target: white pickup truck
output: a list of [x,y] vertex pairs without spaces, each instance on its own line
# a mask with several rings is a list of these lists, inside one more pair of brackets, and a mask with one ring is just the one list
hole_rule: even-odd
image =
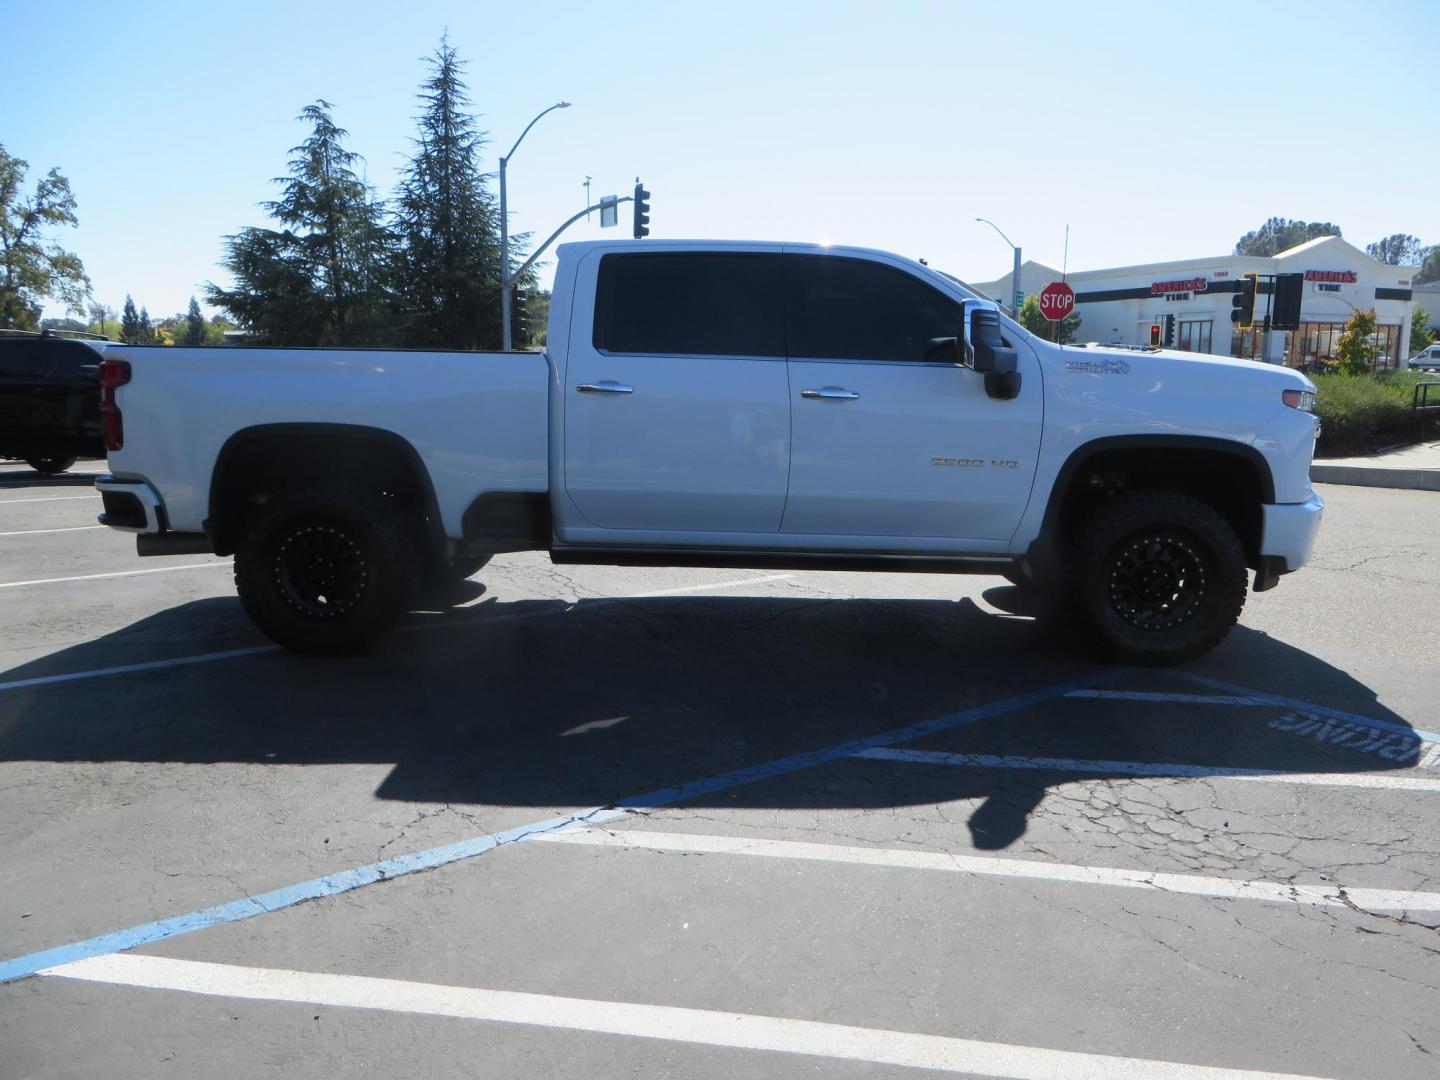
[[799,244],[646,240],[560,246],[544,354],[275,349],[110,348],[102,366],[103,414],[112,473],[99,479],[106,525],[137,533],[139,554],[234,553],[236,588],[249,615],[271,638],[298,651],[341,652],[365,647],[406,611],[425,576],[473,575],[493,553],[539,548],[562,563],[947,571],[998,575],[1058,598],[1116,653],[1145,662],[1179,662],[1215,645],[1239,617],[1251,568],[1257,592],[1307,562],[1324,508],[1308,477],[1316,425],[1313,384],[1297,372],[1247,361],[1173,352],[1056,346],[1028,333],[959,281],[915,261],[879,251]]

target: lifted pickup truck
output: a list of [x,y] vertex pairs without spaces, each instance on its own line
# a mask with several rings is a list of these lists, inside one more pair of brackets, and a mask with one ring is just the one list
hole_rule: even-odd
[[627,240],[561,246],[544,354],[257,349],[231,355],[177,348],[112,348],[102,368],[103,410],[113,473],[100,479],[105,524],[138,533],[139,553],[234,552],[237,590],[252,619],[275,641],[304,652],[345,652],[366,646],[408,609],[425,575],[470,576],[494,553],[539,548],[557,562],[942,571],[993,574],[1061,599],[1115,652],[1144,662],[1179,662],[1215,645],[1239,617],[1251,568],[1259,591],[1308,560],[1324,506],[1307,475],[1316,431],[1313,383],[1286,368],[1195,354],[1059,347],[1031,335],[957,280],[906,258],[871,250],[774,243]]

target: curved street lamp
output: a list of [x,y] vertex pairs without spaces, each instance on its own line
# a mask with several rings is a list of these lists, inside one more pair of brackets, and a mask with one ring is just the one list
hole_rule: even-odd
[[978,217],[974,220],[990,225],[1007,245],[1011,246],[1013,250],[1013,264],[1011,298],[1013,302],[1012,315],[1018,319],[1022,296],[1020,279],[1021,273],[1021,247],[1012,243],[1000,228],[991,221],[982,217]]
[[506,176],[508,162],[528,133],[540,119],[552,111],[570,107],[570,102],[562,101],[547,108],[535,116],[521,133],[508,153],[499,159],[499,175],[502,285],[501,294],[502,316],[502,349],[507,352],[511,350],[512,345],[510,297],[509,292],[512,279],[510,270]]

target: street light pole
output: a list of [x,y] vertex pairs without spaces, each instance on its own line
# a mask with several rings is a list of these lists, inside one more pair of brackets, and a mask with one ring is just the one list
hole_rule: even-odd
[[989,224],[1013,250],[1013,261],[1011,297],[1012,303],[1012,314],[1018,320],[1021,303],[1021,286],[1020,282],[1021,268],[1021,247],[1012,243],[999,227],[992,222],[985,218],[977,217],[975,221]]
[[506,180],[508,162],[528,132],[543,116],[556,109],[569,108],[570,102],[561,101],[542,111],[527,125],[508,153],[499,159],[499,176],[501,247],[501,273],[502,349],[507,352],[511,350],[512,344],[511,312],[509,291],[512,280],[510,269],[508,225],[508,210]]

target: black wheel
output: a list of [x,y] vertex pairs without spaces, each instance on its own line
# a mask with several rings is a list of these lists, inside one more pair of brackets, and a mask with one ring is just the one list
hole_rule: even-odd
[[37,472],[47,475],[54,475],[63,473],[75,464],[77,458],[72,456],[68,457],[60,456],[46,456],[26,459],[26,463]]
[[1150,664],[1177,664],[1206,652],[1220,642],[1239,617],[1246,597],[1246,566],[1243,548],[1233,528],[1217,511],[1193,497],[1173,492],[1141,491],[1118,494],[1097,506],[1082,529],[1072,581],[1073,599],[1088,624],[1112,653],[1127,661]]
[[243,606],[259,628],[276,642],[299,652],[323,654],[355,653],[379,637],[407,610],[419,588],[421,567],[413,522],[393,513],[383,498],[356,490],[309,488],[273,498],[249,517],[235,549],[235,581]]

